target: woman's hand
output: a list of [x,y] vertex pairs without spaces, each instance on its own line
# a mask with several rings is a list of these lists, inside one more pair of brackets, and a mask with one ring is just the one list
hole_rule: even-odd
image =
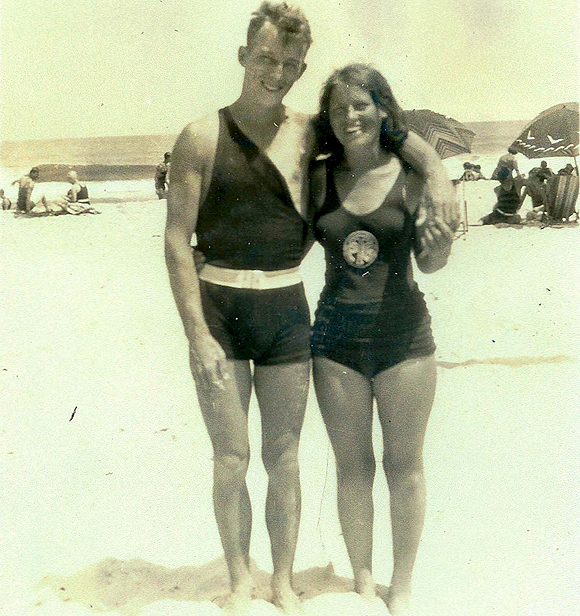
[[418,244],[419,250],[416,256],[417,263],[421,271],[425,273],[431,273],[440,269],[445,265],[451,252],[451,248],[454,238],[453,232],[450,226],[439,216],[436,216],[432,219],[428,220],[419,227],[417,227],[418,233]]
[[420,198],[419,220],[416,222],[421,225],[439,218],[453,232],[459,227],[460,221],[459,204],[456,189],[450,181],[443,177],[426,178],[422,184],[420,192]]

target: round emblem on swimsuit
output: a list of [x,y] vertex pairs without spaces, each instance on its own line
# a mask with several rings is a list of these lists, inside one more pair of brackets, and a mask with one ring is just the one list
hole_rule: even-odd
[[343,256],[345,260],[350,266],[361,269],[368,267],[375,261],[378,255],[379,247],[376,237],[372,233],[362,230],[358,230],[350,233],[345,239],[343,246]]

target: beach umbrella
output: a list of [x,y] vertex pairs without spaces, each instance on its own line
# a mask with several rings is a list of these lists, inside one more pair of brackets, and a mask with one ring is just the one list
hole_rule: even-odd
[[475,133],[456,120],[428,109],[403,111],[404,116],[409,128],[422,137],[435,149],[442,159],[450,157],[458,154],[471,152],[471,144]]
[[578,157],[579,135],[579,104],[575,102],[555,105],[542,112],[526,125],[511,146],[528,158],[567,157]]

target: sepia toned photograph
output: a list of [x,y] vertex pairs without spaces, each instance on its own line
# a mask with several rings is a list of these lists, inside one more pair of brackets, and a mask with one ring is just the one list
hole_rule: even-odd
[[60,2],[2,0],[0,7],[0,332],[0,491],[0,616],[277,616],[573,616],[579,612],[580,298],[579,186],[580,8],[576,0],[557,3],[391,0],[218,0],[214,3],[177,0],[67,0]]

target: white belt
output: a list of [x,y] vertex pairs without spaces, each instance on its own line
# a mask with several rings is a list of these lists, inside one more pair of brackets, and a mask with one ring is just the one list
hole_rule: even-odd
[[254,270],[240,270],[218,267],[208,264],[204,264],[198,272],[199,279],[211,283],[229,287],[262,290],[263,289],[271,289],[285,287],[300,284],[302,280],[299,267],[289,269],[272,271]]

